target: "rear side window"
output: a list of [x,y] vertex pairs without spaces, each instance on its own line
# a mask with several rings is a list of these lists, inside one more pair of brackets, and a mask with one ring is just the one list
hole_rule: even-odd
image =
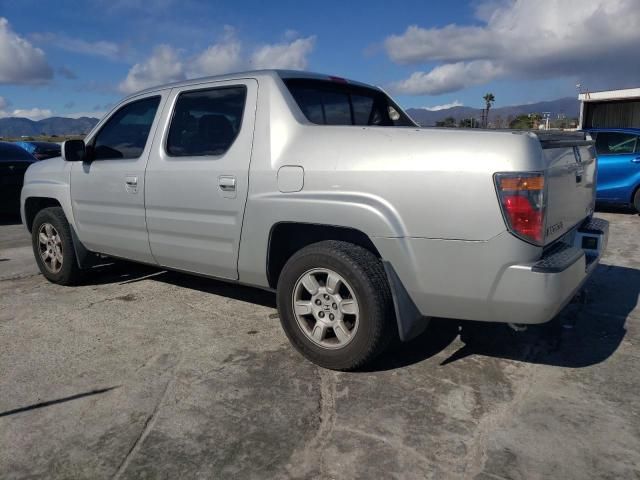
[[285,84],[304,115],[312,123],[324,125],[348,125],[407,126],[416,126],[389,97],[381,91],[374,89],[345,83],[321,80],[307,79],[284,79]]
[[211,156],[222,155],[231,147],[240,131],[246,98],[246,86],[234,86],[185,92],[179,95],[175,107],[167,141],[166,150],[169,155],[177,157],[184,156]]
[[598,132],[596,138],[596,150],[598,154],[625,154],[634,153],[636,150],[637,136],[618,132]]
[[124,106],[109,119],[96,136],[93,145],[95,159],[131,159],[140,157],[145,147],[160,101],[160,96],[155,96],[132,102]]

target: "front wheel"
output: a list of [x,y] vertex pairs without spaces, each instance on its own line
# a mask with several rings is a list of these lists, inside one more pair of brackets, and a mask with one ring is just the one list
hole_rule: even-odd
[[359,246],[339,241],[323,241],[306,247],[293,255],[285,265],[278,282],[278,307],[283,328],[294,347],[308,359],[323,367],[338,370],[351,370],[362,367],[382,352],[393,335],[394,317],[391,293],[382,264],[371,252]]
[[63,285],[69,285],[79,282],[82,273],[77,263],[70,227],[67,221],[63,210],[59,207],[52,207],[44,209],[37,213],[32,225],[32,245],[37,264],[42,274],[51,282]]
[[633,205],[637,213],[640,213],[640,186],[636,191],[633,200]]

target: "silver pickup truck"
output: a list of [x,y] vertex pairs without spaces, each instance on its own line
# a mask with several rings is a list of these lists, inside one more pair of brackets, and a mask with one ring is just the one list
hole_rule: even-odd
[[36,163],[27,170],[21,198],[23,223],[32,234],[34,255],[44,277],[62,285],[76,283],[101,254],[277,291],[277,302],[283,328],[294,347],[313,362],[332,369],[355,369],[375,358],[395,336],[406,342],[425,330],[430,316],[527,325],[549,321],[568,303],[594,269],[607,243],[608,222],[592,218],[595,197],[596,165],[591,139],[584,133],[563,134],[419,128],[380,88],[332,76],[286,71],[259,71],[185,81],[147,90],[124,99],[81,141],[66,141],[62,157]]

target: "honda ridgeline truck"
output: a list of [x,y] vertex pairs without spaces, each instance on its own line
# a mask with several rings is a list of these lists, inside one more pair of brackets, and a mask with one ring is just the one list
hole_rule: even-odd
[[84,139],[65,142],[62,157],[39,162],[28,168],[21,196],[22,221],[32,235],[35,258],[42,274],[50,281],[65,285],[75,283],[100,254],[276,291],[281,324],[294,347],[311,361],[331,369],[355,369],[374,359],[395,336],[406,342],[425,330],[430,316],[528,325],[547,322],[567,304],[593,271],[607,243],[608,222],[593,218],[596,182],[596,163],[592,142],[587,133],[547,134],[527,132],[421,128],[379,88],[331,76],[289,71],[258,71],[192,80],[149,89],[122,100]]

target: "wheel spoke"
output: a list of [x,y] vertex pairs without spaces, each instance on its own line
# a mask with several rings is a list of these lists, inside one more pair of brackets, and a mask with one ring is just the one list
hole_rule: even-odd
[[341,279],[335,274],[333,272],[329,272],[327,277],[326,284],[326,289],[329,294],[334,294],[337,292],[340,282],[341,284]]
[[322,323],[318,321],[317,321],[313,328],[312,332],[312,336],[315,340],[319,342],[323,341],[326,335],[327,327]]
[[48,239],[48,237],[44,234],[46,233],[40,232],[38,237],[41,244],[46,244]]
[[347,328],[344,322],[340,321],[335,325],[333,329],[337,339],[338,339],[339,343],[344,343],[348,341],[350,336]]
[[295,312],[299,315],[308,315],[312,313],[312,305],[310,301],[306,301],[300,300],[295,302]]
[[45,224],[45,232],[47,236],[47,237],[51,238],[53,235],[53,227],[49,224]]
[[313,274],[306,274],[302,280],[302,283],[306,290],[312,295],[316,294],[318,290],[319,286],[319,285]]
[[340,304],[340,311],[344,314],[357,315],[358,313],[358,308],[356,302],[352,299],[345,299],[347,300],[343,300]]

